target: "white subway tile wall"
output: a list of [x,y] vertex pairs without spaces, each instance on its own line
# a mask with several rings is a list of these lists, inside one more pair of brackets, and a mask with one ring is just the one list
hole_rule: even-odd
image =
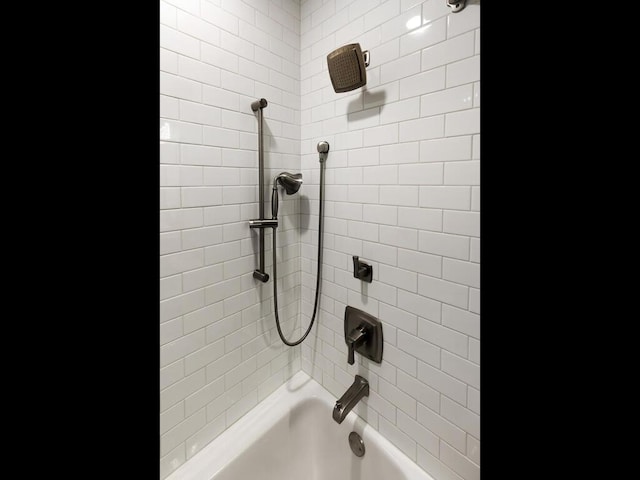
[[[437,480],[479,479],[480,356],[480,150],[479,4],[470,4],[454,15],[442,0],[160,0],[161,262],[161,478],[166,477],[301,368],[339,398],[359,373],[369,379],[371,392],[355,410]],[[327,139],[331,147],[326,164],[325,227],[320,308],[315,328],[301,347],[284,347],[275,330],[271,279],[265,286],[251,277],[258,259],[258,236],[248,228],[247,221],[258,216],[257,119],[249,104],[262,96],[270,103],[264,111],[266,184],[280,171],[303,172],[304,186],[293,198],[282,195],[277,236],[279,304],[283,330],[296,339],[310,321],[315,293],[319,167],[316,142]],[[356,354],[356,365],[348,366],[342,321],[347,304],[380,317],[384,330],[384,358],[380,366]],[[338,95],[332,89],[325,56],[336,47],[358,41],[371,55],[367,87]],[[374,282],[367,285],[352,277],[352,254],[374,265]],[[271,275],[271,232],[266,235],[266,270]],[[271,188],[264,189],[267,213]]]
[[[370,423],[437,480],[478,479],[480,470],[479,385],[480,191],[479,116],[479,4],[469,4],[459,13],[452,14],[444,0],[321,1],[303,0],[301,4],[301,163],[304,176],[314,180],[304,188],[318,189],[319,169],[315,147],[319,140],[328,140],[331,146],[326,166],[326,201],[336,207],[325,212],[326,232],[324,262],[338,252],[342,263],[331,262],[331,278],[323,276],[319,326],[302,348],[302,368],[338,398],[349,386],[357,373],[371,380],[371,396],[363,400]],[[356,365],[347,365],[342,320],[347,303],[379,317],[385,330],[383,365],[377,365],[356,354]],[[355,92],[334,93],[327,70],[326,55],[340,45],[356,42],[371,53],[371,63],[367,70],[368,86]],[[366,285],[352,278],[350,255],[356,255],[374,265],[374,282]],[[313,228],[317,205],[301,205],[302,221]],[[301,298],[304,323],[309,320],[313,297],[312,287]],[[315,277],[315,261],[301,262],[303,273]],[[312,235],[301,235],[303,253],[315,243]],[[319,112],[332,113],[332,125]],[[313,24],[322,14],[323,22]]]
[[[270,102],[264,112],[266,185],[278,171],[300,171],[300,6],[298,0],[256,1],[161,0],[160,75],[161,144],[160,199],[161,291],[160,346],[161,380],[161,478],[166,477],[301,368],[300,348],[284,350],[274,328],[272,282],[265,285],[251,278],[257,264],[257,234],[248,228],[248,219],[258,217],[258,121],[249,104],[264,96]],[[292,337],[300,334],[299,306],[301,276],[298,198],[284,198],[280,210],[283,219],[278,235],[280,315],[285,333]],[[266,270],[271,275],[271,232],[266,235]],[[333,111],[325,110],[322,119],[333,118]],[[265,199],[270,200],[270,189],[267,184]]]

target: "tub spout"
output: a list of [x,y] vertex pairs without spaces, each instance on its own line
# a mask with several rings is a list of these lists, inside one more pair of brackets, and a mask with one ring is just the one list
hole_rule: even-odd
[[369,383],[365,378],[359,375],[355,375],[355,379],[354,382],[338,401],[337,400],[333,410],[333,418],[339,425],[345,419],[347,415],[364,396],[369,396]]

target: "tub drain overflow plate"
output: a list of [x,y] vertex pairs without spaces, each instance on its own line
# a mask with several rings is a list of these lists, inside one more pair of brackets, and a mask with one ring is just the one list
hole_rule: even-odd
[[363,441],[360,435],[353,430],[349,435],[348,439],[350,447],[353,452],[356,456],[361,457],[365,454],[365,446]]

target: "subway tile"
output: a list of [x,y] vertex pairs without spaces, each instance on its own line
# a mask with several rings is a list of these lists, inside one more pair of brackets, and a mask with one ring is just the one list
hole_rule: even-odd
[[417,419],[419,423],[463,453],[466,449],[466,433],[461,429],[452,423],[442,417],[430,409],[418,403],[417,408]]
[[467,400],[467,408],[476,413],[480,415],[480,391],[472,387],[468,387]]
[[437,455],[439,451],[439,437],[421,425],[415,420],[406,415],[402,411],[398,411],[397,418],[397,425],[400,430],[409,436],[409,438],[413,439],[421,446],[435,455]]
[[177,25],[176,14],[176,8],[173,6],[163,1],[164,2],[160,2],[160,22],[175,29]]
[[444,183],[447,185],[480,185],[480,161],[465,161],[463,162],[449,162],[445,165],[444,172]]
[[427,406],[433,410],[438,411],[440,403],[440,393],[414,377],[407,374],[400,370],[397,373],[397,387],[402,390],[414,398],[422,404]]
[[205,385],[205,377],[204,370],[198,370],[198,371],[182,379],[170,386],[160,392],[160,408],[161,412],[176,404]]
[[180,189],[176,188],[160,187],[160,209],[173,209],[180,208]]
[[168,50],[164,48],[160,48],[160,71],[169,73],[178,74],[178,54],[172,51]]
[[160,25],[160,46],[168,50],[197,59],[200,55],[200,45],[199,41],[191,36],[185,34],[164,25]]
[[379,280],[402,289],[413,292],[417,292],[417,273],[398,268],[391,267],[383,264],[379,266],[378,275]]
[[177,295],[182,293],[182,280],[181,275],[177,275],[168,277],[161,279],[160,284],[160,299],[163,300]]
[[239,27],[239,19],[235,16],[219,7],[209,2],[201,2],[201,9],[200,14],[203,19],[229,32],[237,35]]
[[225,109],[238,110],[239,108],[239,103],[240,95],[237,93],[213,86],[203,85],[202,88],[202,102],[206,104]]
[[446,19],[440,19],[427,24],[400,37],[400,56],[415,55],[420,55],[420,50],[443,41],[446,39]]
[[480,369],[479,365],[474,364],[460,357],[443,350],[441,354],[442,370],[447,373],[475,388],[479,389],[480,375]]
[[[225,317],[217,321],[206,327],[206,342],[211,343],[224,337],[241,327],[241,313],[236,313],[236,314]],[[207,377],[209,380],[209,375]]]
[[434,232],[420,231],[419,236],[418,250],[436,255],[441,255],[447,257],[457,258],[463,260],[468,260],[469,250],[469,238],[462,236],[438,233]]
[[[241,363],[241,349],[237,349],[224,355],[218,359],[206,365],[206,378],[207,382],[211,382],[219,378],[223,378],[222,376],[227,372]],[[210,412],[213,414],[220,414],[220,411]],[[214,418],[214,416],[210,416],[210,418]],[[227,404],[223,407],[226,408]],[[208,409],[207,408],[209,414],[209,407]]]
[[471,201],[471,188],[464,186],[421,186],[419,192],[419,207],[465,210],[469,210]]
[[[418,360],[417,371],[417,379],[423,383],[461,404],[465,404],[467,397],[467,385],[453,377],[430,365]],[[437,412],[440,410],[422,402],[433,410]]]
[[441,349],[435,345],[427,342],[407,333],[402,331],[398,331],[397,336],[397,342],[398,348],[415,357],[418,359],[437,367],[440,367],[440,353]]
[[202,368],[223,356],[224,354],[224,340],[219,340],[210,344],[209,344],[198,350],[184,357],[184,369],[186,376]]
[[379,422],[379,432],[403,452],[414,462],[416,458],[416,442],[412,438],[385,419],[380,417]]
[[397,225],[398,208],[394,206],[376,205],[363,205],[361,210],[362,214],[362,219],[366,222],[370,222],[389,225]]
[[[221,301],[187,314],[183,318],[185,334],[195,331],[197,331],[219,320],[223,317],[223,306]],[[204,330],[202,335],[204,339]]]
[[419,445],[417,447],[418,452],[417,464],[435,479],[442,480],[464,480],[463,478],[453,471],[438,459],[438,457],[431,454]]
[[221,153],[221,149],[216,147],[197,145],[181,144],[180,149],[181,163],[184,165],[203,165],[212,166],[221,165],[222,161]]
[[182,191],[182,207],[184,208],[204,206],[218,205],[222,203],[222,188],[218,187],[185,187],[181,189]]
[[480,108],[473,108],[466,110],[457,112],[447,113],[445,116],[445,136],[470,135],[468,134],[480,133]]
[[220,206],[215,206],[204,208],[203,212],[204,218],[204,225],[219,225],[237,222],[240,221],[241,216],[240,213],[240,205],[218,205]]
[[335,213],[332,215],[337,218],[341,218],[349,220],[363,220],[363,205],[344,202],[335,202]]
[[471,210],[474,211],[480,211],[480,203],[481,199],[480,188],[475,186],[473,188],[472,186],[472,191],[471,196],[472,194],[471,203]]
[[182,318],[179,317],[174,319],[160,324],[160,345],[163,345],[174,340],[175,340],[183,335]]
[[442,67],[457,61],[474,55],[474,40],[473,31],[469,33],[452,38],[427,48],[421,51],[422,71],[428,71],[438,67]]
[[466,8],[462,11],[456,14],[448,15],[447,19],[448,23],[447,28],[447,37],[450,38],[480,27],[480,5],[469,5],[470,8]]
[[161,140],[190,143],[202,143],[202,125],[165,119],[161,119],[160,124],[160,136]]
[[447,233],[452,233],[476,237],[480,236],[480,212],[468,212],[444,211],[443,227],[443,231]]
[[341,168],[334,170],[335,174],[334,183],[339,184],[349,184],[349,185],[362,183],[362,175],[363,177],[362,167],[353,167],[349,168]]
[[165,277],[177,274],[204,266],[204,257],[202,249],[194,250],[160,256],[160,276]]
[[398,249],[397,254],[397,266],[403,269],[435,277],[439,277],[441,275],[442,267],[442,259],[440,256],[417,252],[412,250]]
[[473,462],[478,465],[480,465],[480,441],[470,435],[467,435],[467,447],[466,456]]
[[189,416],[198,411],[225,392],[224,385],[224,378],[219,378],[193,393],[185,398],[184,404],[185,414]]
[[348,162],[349,166],[355,166],[378,165],[380,157],[380,148],[384,147],[370,147],[368,148],[358,148],[354,150],[348,150]]
[[206,185],[240,185],[240,169],[227,167],[204,167],[203,172],[203,183]]
[[472,338],[469,338],[469,346],[468,359],[472,362],[479,365],[480,363],[480,341]]
[[418,337],[458,355],[466,357],[468,352],[468,337],[456,331],[422,318],[418,318]]
[[442,324],[448,327],[475,338],[480,339],[480,318],[478,314],[452,306],[444,304],[442,308]]
[[220,115],[220,109],[217,108],[188,101],[180,100],[180,120],[193,123],[205,125],[219,126],[221,124]]
[[425,1],[422,6],[422,19],[425,24],[432,22],[435,20],[448,16],[451,12],[451,9],[444,3],[436,0],[434,1]]
[[225,416],[221,415],[216,418],[205,425],[202,429],[198,430],[195,434],[187,438],[185,442],[187,454],[187,458],[190,458],[224,431],[226,425]]
[[417,249],[418,234],[417,230],[400,227],[395,227],[383,225],[379,225],[379,241],[384,244],[411,249]]
[[161,323],[175,318],[204,306],[204,290],[198,290],[196,291],[190,292],[167,299],[160,302],[160,321]]
[[225,128],[206,126],[202,127],[202,141],[204,144],[219,147],[238,148],[240,145],[239,131]]
[[[160,348],[160,360],[161,366],[165,366],[204,346],[205,342],[205,333],[203,329],[186,335],[176,340],[166,344]],[[185,333],[190,331],[185,326]]]
[[416,406],[417,404],[416,399],[381,378],[378,379],[378,393],[399,409],[398,415],[401,411],[412,418],[416,419]]
[[206,247],[204,251],[205,259],[205,264],[209,265],[226,261],[240,256],[241,247],[240,242],[236,242],[228,243]]
[[420,116],[425,117],[468,109],[472,107],[473,90],[472,85],[469,84],[432,93],[420,96]]
[[426,164],[416,164],[400,165],[399,168],[398,183],[406,185],[442,185],[443,181],[443,164],[437,163],[430,163]]
[[[412,7],[405,6],[402,10],[403,14],[396,16],[388,16],[380,22],[381,26],[381,40],[385,42],[390,39],[399,37],[408,32],[408,31],[421,25],[421,20],[420,16],[421,12],[420,0],[414,0]],[[401,3],[406,3],[404,0]]]
[[198,82],[176,75],[164,72],[160,72],[160,93],[172,97],[199,102],[202,98],[202,84]]
[[[424,275],[418,275],[418,292],[420,295],[462,308],[467,308],[468,302],[468,287],[454,283]],[[438,316],[438,321],[441,319]]]
[[476,263],[472,263],[445,258],[443,261],[443,272],[442,279],[461,284],[478,288],[480,287],[480,265]]
[[185,454],[185,447],[184,443],[181,443],[168,453],[160,459],[160,477],[165,478],[172,472],[185,462],[186,459]]
[[198,412],[187,418],[182,422],[161,436],[161,442],[160,455],[163,456],[176,447],[179,443],[183,442],[203,426],[206,422],[206,413],[204,408]]
[[420,104],[417,99],[413,98],[386,104],[380,111],[380,124],[388,124],[418,118],[420,115]]
[[160,117],[163,118],[180,119],[179,106],[179,101],[177,98],[164,95],[160,95]]
[[427,140],[420,142],[420,154],[419,158],[420,162],[443,162],[459,160],[466,160],[471,158],[471,136],[460,136],[462,137],[442,138]]
[[379,317],[383,322],[396,327],[416,336],[417,332],[417,319],[416,315],[410,313],[400,309],[388,305],[384,303],[379,303]]
[[378,241],[378,225],[366,222],[348,221],[348,235],[353,238],[356,238],[371,241]]
[[398,127],[396,123],[382,126],[369,128],[364,130],[363,140],[365,145],[383,145],[397,143],[399,138],[398,133]]
[[[396,60],[387,63],[381,66],[381,83],[385,84],[389,82],[410,76],[420,72],[420,52],[417,52],[406,55],[402,52],[402,39],[401,42],[401,57]],[[409,44],[407,44],[404,49],[407,49]]]
[[184,364],[182,359],[181,359],[160,369],[160,389],[163,390],[169,386],[173,384],[184,377]]
[[406,372],[410,375],[415,377],[417,373],[417,362],[416,357],[392,345],[385,343],[384,352],[385,361],[389,362],[393,365]]
[[480,312],[480,289],[470,288],[469,297],[469,311],[479,314]]
[[398,167],[394,165],[386,165],[384,166],[370,166],[363,169],[363,179],[362,183],[367,184],[376,184],[380,185],[385,184],[398,184]]
[[418,206],[419,196],[419,186],[380,186],[380,204],[416,207]]
[[[399,81],[399,97],[402,99],[419,96],[440,90],[445,89],[445,67],[440,68],[420,73],[404,78]],[[419,105],[418,98],[413,98],[412,101]]]
[[180,163],[180,155],[179,144],[175,143],[165,142],[160,141],[160,164],[176,164]]
[[480,261],[480,239],[478,238],[471,238],[470,243],[470,261],[472,262],[479,263]]
[[413,120],[404,121],[399,123],[399,142],[408,142],[420,140],[424,140],[443,136],[445,131],[445,121],[444,116],[434,116]]
[[[448,64],[446,67],[447,73],[447,88],[449,89],[458,85],[469,84],[480,80],[480,57],[476,55],[457,62]],[[471,84],[466,86],[471,87]]]
[[352,202],[363,203],[372,203],[376,204],[379,203],[379,188],[381,188],[377,186],[353,185],[348,186],[348,201]]
[[385,263],[391,265],[396,265],[397,253],[397,248],[392,246],[384,245],[377,243],[362,241],[362,256],[366,258],[370,258],[378,262]]
[[398,210],[398,225],[404,227],[417,228],[417,229],[437,231],[442,231],[442,211],[423,208],[399,207]]
[[[466,480],[480,480],[480,467],[465,457],[464,454],[457,451],[446,443],[441,440],[440,447],[440,457],[441,461],[450,467],[454,471],[460,475]],[[462,452],[466,452],[466,450],[461,450]]]
[[380,147],[380,164],[396,164],[413,163],[419,161],[419,142],[413,142],[411,143],[403,143],[391,145],[384,145]]
[[400,289],[398,292],[397,306],[414,314],[428,318],[434,321],[439,321],[440,317],[441,303],[417,294],[410,293]]
[[[180,10],[177,11],[177,26],[179,30],[202,41],[215,45],[219,45],[220,39],[220,29],[213,25],[195,16]],[[199,11],[195,11],[195,15],[199,15]]]
[[[238,56],[239,65],[238,72],[244,76],[248,76],[242,69],[242,60],[247,59],[253,62],[254,54],[254,44],[248,41],[241,36],[237,36],[222,30],[220,37],[220,46],[225,50],[233,53]],[[265,78],[261,77],[251,76],[252,79],[262,80]]]

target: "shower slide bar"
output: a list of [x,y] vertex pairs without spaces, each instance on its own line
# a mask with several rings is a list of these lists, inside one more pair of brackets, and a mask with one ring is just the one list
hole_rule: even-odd
[[253,271],[253,277],[265,283],[269,280],[269,276],[265,271],[265,248],[264,237],[265,235],[264,228],[273,228],[277,227],[277,220],[269,219],[265,219],[264,208],[264,163],[263,130],[263,110],[268,104],[267,99],[261,98],[251,103],[251,108],[254,112],[258,111],[258,152],[259,174],[259,219],[250,220],[249,223],[250,228],[259,228],[259,247],[260,251],[259,258],[259,268]]

